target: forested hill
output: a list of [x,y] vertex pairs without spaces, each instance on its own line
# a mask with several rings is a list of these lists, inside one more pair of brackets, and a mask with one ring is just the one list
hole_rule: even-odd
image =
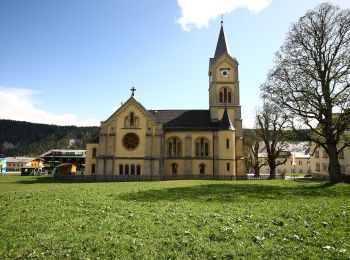
[[6,157],[11,156],[37,156],[51,149],[85,149],[87,141],[91,140],[91,136],[99,131],[99,127],[87,127],[63,126],[40,124],[19,121],[7,120],[0,120],[0,154],[2,154]]

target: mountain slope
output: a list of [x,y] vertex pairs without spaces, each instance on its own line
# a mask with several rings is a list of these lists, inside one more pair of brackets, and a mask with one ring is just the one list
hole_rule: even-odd
[[63,126],[40,124],[19,121],[7,120],[0,120],[0,153],[7,157],[8,156],[37,156],[51,149],[85,149],[86,143],[91,137],[94,134],[99,131],[99,127],[87,127]]

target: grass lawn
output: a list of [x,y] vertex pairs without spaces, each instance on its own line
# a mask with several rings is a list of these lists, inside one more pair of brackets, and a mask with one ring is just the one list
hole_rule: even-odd
[[34,177],[9,176],[0,176],[0,259],[21,259],[25,258],[44,259],[69,259],[88,258],[113,259],[150,258],[165,259],[188,258],[203,259],[272,258],[317,259],[321,258],[346,259],[350,258],[350,184],[340,184],[331,186],[326,183],[306,184],[283,180],[269,181],[183,181],[112,183],[84,183],[55,181],[46,176]]

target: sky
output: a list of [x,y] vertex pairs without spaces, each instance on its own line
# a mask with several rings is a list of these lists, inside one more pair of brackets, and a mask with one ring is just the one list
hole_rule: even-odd
[[[294,23],[309,10],[314,8],[323,1],[313,0],[132,0],[0,0],[0,119],[8,119],[59,125],[96,126],[106,119],[130,97],[132,87],[136,87],[135,98],[147,109],[209,109],[208,82],[209,58],[213,57],[220,28],[221,14],[223,16],[225,34],[232,54],[239,62],[240,99],[242,110],[243,126],[247,128],[253,127],[255,112],[261,105],[259,86],[265,81],[267,73],[273,66],[274,54],[283,43],[290,27]],[[350,0],[334,0],[330,2],[344,8],[350,8]]]

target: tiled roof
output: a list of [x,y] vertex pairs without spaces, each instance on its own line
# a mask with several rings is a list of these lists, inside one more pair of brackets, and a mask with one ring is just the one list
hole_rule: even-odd
[[169,121],[164,124],[164,128],[167,130],[206,130],[217,129],[218,124],[212,123],[209,110],[187,110],[189,111],[184,111],[184,112],[173,119]]
[[170,121],[188,111],[189,110],[148,110],[149,113],[155,118],[158,123],[165,123]]

